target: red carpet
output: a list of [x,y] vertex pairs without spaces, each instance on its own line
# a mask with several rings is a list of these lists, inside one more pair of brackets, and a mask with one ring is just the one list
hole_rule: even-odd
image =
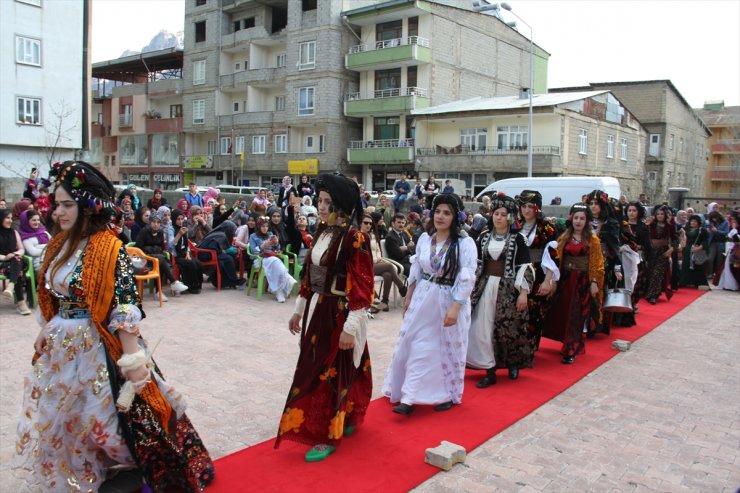
[[518,381],[509,381],[505,371],[500,371],[497,386],[485,390],[475,389],[475,383],[483,376],[483,372],[468,372],[462,405],[440,414],[427,406],[418,406],[411,417],[394,414],[386,397],[371,402],[365,422],[335,453],[322,463],[308,464],[303,459],[307,446],[285,441],[277,451],[270,440],[216,460],[216,478],[206,493],[271,492],[405,492],[437,473],[438,469],[424,463],[425,448],[437,446],[442,439],[462,445],[470,451],[559,394],[618,353],[610,348],[612,339],[636,340],[680,311],[704,293],[696,290],[680,289],[670,302],[661,301],[653,307],[646,302],[640,303],[639,324],[630,328],[613,328],[610,336],[599,336],[587,342],[585,355],[579,356],[574,365],[561,365],[558,342],[543,339],[533,370],[522,370]]

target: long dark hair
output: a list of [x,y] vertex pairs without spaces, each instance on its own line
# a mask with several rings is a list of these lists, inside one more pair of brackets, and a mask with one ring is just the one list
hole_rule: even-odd
[[[450,234],[449,239],[451,243],[446,256],[442,272],[443,277],[454,279],[459,271],[458,244],[460,239],[464,236],[459,217],[463,207],[462,202],[458,196],[454,194],[445,194],[444,193],[436,196],[433,202],[431,211],[432,217],[440,204],[447,204],[450,208],[453,216],[450,228]],[[428,234],[431,236],[437,232],[432,218],[430,229]]]

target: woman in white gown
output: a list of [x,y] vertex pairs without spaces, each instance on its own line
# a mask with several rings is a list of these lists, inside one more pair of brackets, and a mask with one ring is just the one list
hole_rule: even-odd
[[261,257],[262,266],[265,270],[265,276],[267,279],[270,290],[275,293],[278,302],[283,304],[289,296],[296,282],[290,275],[281,255],[282,249],[277,236],[269,232],[269,223],[266,217],[259,217],[257,220],[257,230],[249,236],[250,253],[262,256]]
[[465,361],[470,323],[470,296],[474,285],[477,255],[475,242],[462,231],[463,203],[456,194],[438,194],[432,203],[433,226],[429,234],[424,232],[418,241],[408,280],[409,287],[404,308],[404,318],[390,367],[383,386],[383,394],[389,397],[392,403],[400,403],[392,409],[396,413],[409,415],[416,404],[434,405],[436,411],[444,411],[461,402],[464,384]]

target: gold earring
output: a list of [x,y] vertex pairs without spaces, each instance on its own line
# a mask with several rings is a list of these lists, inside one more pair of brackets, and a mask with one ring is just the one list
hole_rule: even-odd
[[335,225],[336,223],[337,216],[336,212],[331,212],[328,217],[328,221],[327,221],[329,225]]

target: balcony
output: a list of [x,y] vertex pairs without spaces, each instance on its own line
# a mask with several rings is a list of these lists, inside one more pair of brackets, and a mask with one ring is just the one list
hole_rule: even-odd
[[[482,170],[505,172],[520,172],[527,169],[527,146],[503,147],[486,147],[477,149],[473,146],[459,144],[451,147],[437,145],[431,148],[416,148],[416,157],[426,169],[437,170],[463,169],[468,170]],[[533,146],[533,169],[538,173],[558,173],[562,171],[560,148],[556,146]]]
[[415,87],[389,89],[375,90],[372,97],[362,98],[361,93],[348,93],[345,99],[344,110],[346,116],[355,117],[409,114],[412,110],[429,107],[431,103],[427,89]]
[[713,181],[736,181],[740,180],[740,171],[737,167],[731,166],[714,166],[710,171],[710,179]]
[[183,121],[182,117],[178,117],[174,118],[148,118],[146,121],[146,134],[163,133],[179,133],[183,131]]
[[740,154],[740,140],[732,139],[728,139],[724,140],[721,140],[711,146],[711,150],[712,154]]
[[271,36],[264,26],[257,26],[240,30],[232,33],[226,34],[222,36],[222,50],[229,53],[232,48],[238,47],[254,40],[267,38]]
[[254,111],[250,112],[246,112],[229,115],[222,115],[217,118],[221,128],[230,128],[236,126],[261,125],[284,124],[286,121],[285,111]]
[[120,114],[119,117],[119,128],[129,128],[133,126],[133,121],[132,114]]
[[348,70],[362,71],[371,69],[375,70],[430,63],[431,59],[431,52],[428,39],[415,36],[400,38],[382,41],[367,45],[357,45],[350,48],[350,52],[345,57],[345,65]]
[[241,71],[231,74],[220,76],[221,89],[227,92],[239,91],[243,91],[245,85],[251,85],[257,87],[273,87],[283,85],[287,74],[287,67],[274,67],[272,68],[266,68],[252,69]]
[[387,139],[385,140],[355,141],[351,141],[349,149],[347,151],[348,161],[353,164],[403,164],[410,163],[414,160],[413,146],[414,144],[412,139]]

